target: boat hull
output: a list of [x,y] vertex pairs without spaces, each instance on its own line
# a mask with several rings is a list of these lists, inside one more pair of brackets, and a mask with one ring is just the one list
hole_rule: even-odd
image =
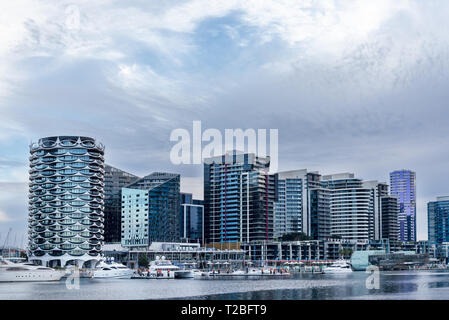
[[133,276],[134,272],[134,271],[131,270],[121,271],[114,270],[108,271],[99,270],[101,271],[94,271],[92,277],[92,278],[99,279],[113,278],[118,279],[129,279]]
[[58,281],[65,276],[65,271],[50,271],[30,270],[28,271],[14,271],[0,272],[0,282],[41,282]]
[[175,277],[175,272],[177,271],[171,271],[169,272],[165,271],[157,272],[151,271],[150,274],[150,278],[153,279],[174,279]]
[[323,272],[327,274],[340,274],[350,273],[354,272],[350,269],[324,269]]
[[180,271],[175,271],[175,278],[184,279],[190,278],[194,278],[194,272],[190,270],[178,270]]

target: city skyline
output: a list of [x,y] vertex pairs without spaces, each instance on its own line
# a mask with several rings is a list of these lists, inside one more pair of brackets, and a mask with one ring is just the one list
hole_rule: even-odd
[[[324,176],[325,179],[329,179],[332,177],[337,177],[339,178],[349,176],[353,177],[355,175],[352,173],[334,173],[334,174],[326,176]],[[367,181],[362,183],[365,185],[366,184],[368,185],[374,183],[376,186],[382,184],[386,185],[385,184],[384,182],[372,181]],[[112,167],[105,163],[106,167],[112,168],[112,169],[121,171],[120,169]],[[295,170],[291,172],[305,172],[308,170],[302,169],[300,170]],[[289,172],[273,172],[269,174],[284,174]],[[10,236],[8,244],[13,246],[17,244],[15,243],[11,244],[11,236]],[[188,189],[192,190],[192,186],[185,185],[184,187]],[[17,234],[13,232],[15,240],[14,241],[18,240],[17,238]],[[26,240],[23,235],[21,242],[22,240],[22,243],[26,242]],[[203,195],[203,194],[199,194],[198,196],[202,201]],[[169,173],[169,175],[179,175],[176,173]],[[238,155],[242,152],[234,151],[232,152],[237,152]],[[146,178],[138,178],[142,181]],[[226,158],[229,154],[230,153],[226,153]],[[206,163],[211,160],[210,159],[205,162]],[[312,173],[317,174],[317,171]],[[425,239],[417,239],[420,240],[427,240]],[[125,189],[121,189],[126,191],[126,186]],[[225,155],[221,156],[225,158]],[[22,245],[20,242],[18,245]],[[124,172],[128,175],[129,173]],[[360,180],[360,184],[361,182],[363,180]],[[377,213],[374,215],[377,216]],[[55,139],[58,137],[54,137]],[[182,177],[180,177],[181,181]],[[193,191],[191,194],[193,195]],[[154,175],[155,173],[151,174]],[[134,176],[137,178],[139,177]],[[204,179],[201,180],[204,181]],[[45,138],[48,139],[50,138]],[[377,228],[380,226],[376,227]]]
[[0,109],[3,119],[0,129],[0,246],[4,241],[10,226],[20,240],[26,229],[29,143],[41,137],[64,135],[88,136],[103,142],[106,147],[105,163],[139,176],[155,171],[176,172],[182,176],[181,191],[202,197],[202,165],[175,166],[169,162],[170,132],[177,128],[190,128],[193,120],[202,120],[205,127],[221,129],[230,128],[279,128],[279,171],[306,169],[326,175],[341,172],[354,172],[359,178],[389,182],[388,173],[401,168],[409,168],[417,173],[417,239],[427,239],[427,203],[439,196],[449,195],[446,183],[449,170],[445,164],[449,155],[445,137],[449,132],[446,122],[449,75],[449,38],[447,34],[449,3],[410,1],[382,1],[361,6],[354,3],[295,1],[259,3],[255,0],[246,3],[209,1],[206,9],[202,1],[169,1],[157,5],[131,1],[124,4],[106,0],[100,5],[81,2],[74,7],[71,1],[45,2],[14,1],[0,4],[0,12],[8,12],[1,19],[0,58]]

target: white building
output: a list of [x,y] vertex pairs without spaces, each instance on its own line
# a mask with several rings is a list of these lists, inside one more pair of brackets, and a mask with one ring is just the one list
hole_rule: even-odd
[[343,239],[358,240],[377,240],[381,238],[381,198],[388,195],[388,184],[375,181],[364,181],[355,177],[353,173],[341,173],[332,175],[322,176],[322,185],[331,191],[330,196],[331,232],[332,236],[339,236]]
[[30,150],[29,219],[29,244],[30,260],[45,265],[63,267],[68,264],[77,264],[81,267],[95,266],[101,257],[103,240],[104,216],[104,146],[91,138],[74,136],[60,136],[40,139],[37,143],[31,143]]

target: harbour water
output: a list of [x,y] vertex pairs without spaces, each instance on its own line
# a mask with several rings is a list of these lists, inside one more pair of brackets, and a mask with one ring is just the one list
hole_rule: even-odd
[[330,299],[449,299],[449,271],[405,271],[401,272],[380,272],[380,289],[367,289],[366,280],[369,274],[362,272],[355,272],[347,274],[295,274],[286,279],[236,279],[214,280],[174,279],[169,280],[95,279],[80,279],[79,289],[67,289],[65,281],[40,283],[0,283],[0,299],[51,300],[55,299],[70,300],[85,299],[89,300],[116,299],[234,299],[238,300],[253,299],[311,300]]

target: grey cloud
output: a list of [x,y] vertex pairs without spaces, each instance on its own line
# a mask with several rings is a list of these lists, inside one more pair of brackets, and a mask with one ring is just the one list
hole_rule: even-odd
[[[23,126],[30,140],[49,135],[74,134],[93,136],[106,144],[106,162],[138,175],[160,170],[179,172],[187,178],[183,184],[184,191],[189,191],[188,182],[194,182],[191,189],[201,194],[196,178],[203,176],[201,166],[175,166],[169,163],[170,131],[177,128],[191,129],[192,120],[201,120],[204,128],[279,128],[280,170],[307,168],[327,174],[339,171],[351,171],[364,178],[388,181],[388,172],[404,167],[416,170],[418,182],[418,226],[420,238],[426,238],[425,202],[439,195],[449,194],[447,185],[448,133],[449,39],[441,32],[434,32],[435,26],[416,21],[407,14],[403,13],[359,43],[348,42],[341,55],[329,55],[317,49],[314,41],[287,45],[273,35],[271,42],[259,46],[253,41],[236,55],[231,68],[203,75],[199,66],[197,74],[176,64],[165,72],[152,67],[156,62],[141,58],[138,44],[134,50],[120,47],[114,41],[102,43],[104,50],[126,52],[127,56],[119,62],[90,56],[68,57],[58,53],[54,56],[26,59],[17,65],[31,74],[0,106],[6,118]],[[26,225],[26,188],[0,185],[0,192],[15,194],[0,202],[0,209],[17,222],[21,217]],[[57,39],[59,33],[46,31],[45,36],[29,21],[28,26],[35,47],[46,43],[57,52],[59,43],[67,38]],[[120,63],[131,67],[135,63],[138,80],[127,86],[117,76]],[[27,165],[28,147],[24,140],[21,155],[14,154],[14,160],[0,158],[0,166]],[[443,30],[447,24],[443,14],[438,19]],[[197,58],[193,49],[185,58],[192,61]],[[424,11],[422,19],[428,21],[435,8],[430,13]],[[410,32],[402,30],[407,25]],[[248,57],[253,58],[249,67]],[[164,59],[164,67],[170,64]]]

